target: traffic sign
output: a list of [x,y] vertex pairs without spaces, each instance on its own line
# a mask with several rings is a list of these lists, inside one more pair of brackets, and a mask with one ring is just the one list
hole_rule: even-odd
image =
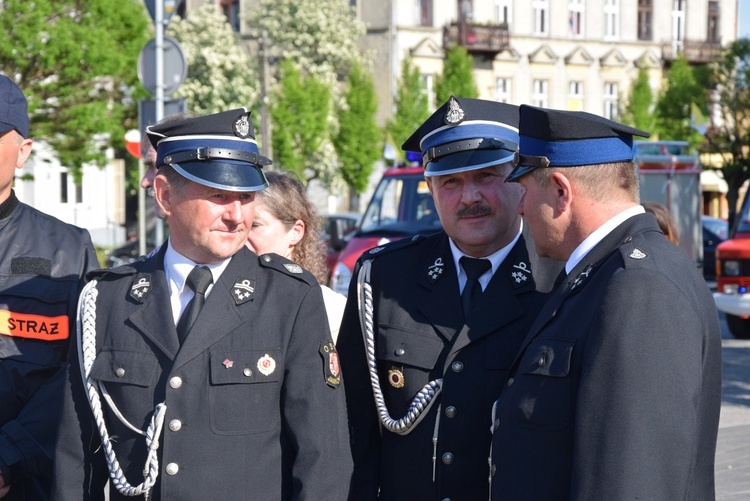
[[[164,95],[168,96],[175,92],[184,81],[187,75],[187,62],[184,54],[179,44],[175,39],[168,37],[163,37],[163,69]],[[139,80],[148,91],[152,94],[156,94],[156,39],[152,38],[144,47],[139,55],[137,68]]]
[[[163,11],[163,23],[166,28],[173,15],[180,7],[184,0],[161,0],[164,6]],[[156,0],[145,0],[146,5],[150,15],[153,21],[155,22],[156,10]]]

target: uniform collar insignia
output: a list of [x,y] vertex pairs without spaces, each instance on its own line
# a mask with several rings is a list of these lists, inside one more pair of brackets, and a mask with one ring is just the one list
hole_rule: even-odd
[[139,274],[136,278],[130,290],[130,296],[137,301],[142,302],[145,297],[151,290],[150,278],[150,274],[141,275]]
[[443,275],[444,271],[444,264],[442,258],[438,257],[433,264],[428,267],[427,272],[427,277],[430,282],[435,283]]
[[637,248],[634,248],[632,252],[628,255],[629,258],[639,260],[647,258],[647,254]]
[[238,306],[252,300],[254,298],[255,280],[240,278],[239,277],[232,287],[232,294],[236,304]]
[[303,273],[303,271],[302,267],[296,264],[290,263],[284,263],[283,266],[291,273],[295,274],[299,274]]
[[531,270],[528,266],[528,264],[523,261],[521,261],[513,265],[510,275],[511,282],[515,289],[525,284],[531,276]]
[[590,276],[595,267],[594,265],[590,264],[572,281],[567,284],[566,292],[568,293],[572,292],[580,288]]
[[369,254],[373,255],[376,254],[385,249],[385,247],[384,246],[380,246],[374,248],[369,251]]
[[449,101],[449,106],[445,116],[444,120],[447,125],[456,125],[460,124],[463,120],[465,115],[464,111],[461,109],[459,104],[455,98],[452,95]]

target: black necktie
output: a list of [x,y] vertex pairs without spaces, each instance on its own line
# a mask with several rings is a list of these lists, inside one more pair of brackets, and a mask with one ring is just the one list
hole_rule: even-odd
[[178,322],[177,327],[178,336],[181,344],[183,343],[192,325],[197,317],[205,299],[205,294],[208,287],[213,281],[212,273],[206,266],[195,266],[186,279],[186,286],[193,290],[195,294],[182,314]]
[[491,262],[487,259],[476,259],[465,256],[460,258],[460,263],[467,276],[467,281],[461,295],[463,309],[467,318],[473,305],[482,293],[482,287],[478,280],[481,275],[491,268]]

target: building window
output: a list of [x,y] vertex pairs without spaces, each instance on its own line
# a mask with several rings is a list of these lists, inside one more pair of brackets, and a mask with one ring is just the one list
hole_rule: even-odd
[[583,111],[583,81],[570,81],[568,91],[568,98],[567,109],[571,111]]
[[638,0],[638,40],[653,40],[652,26],[653,10],[652,0]]
[[460,0],[460,13],[461,19],[468,21],[473,21],[473,0]]
[[603,98],[604,106],[604,117],[608,119],[615,120],[617,119],[618,111],[618,84],[615,82],[605,82],[604,87],[604,94]]
[[506,103],[511,103],[511,80],[508,78],[497,78],[496,82],[495,93],[495,100],[499,102]]
[[578,38],[584,35],[585,6],[583,0],[569,0],[569,31],[572,36]]
[[673,42],[681,42],[684,40],[685,30],[685,18],[686,0],[673,0],[672,21],[672,38]]
[[548,81],[544,80],[534,79],[533,84],[532,105],[538,107],[544,108],[548,107]]
[[720,5],[718,1],[708,1],[708,14],[707,39],[708,42],[719,42],[720,40],[719,32],[720,10]]
[[416,0],[415,6],[416,12],[417,26],[422,26],[429,27],[433,26],[433,0]]
[[510,30],[512,19],[512,0],[495,0],[495,22],[500,25],[505,25]]
[[532,0],[532,6],[534,17],[534,35],[548,35],[549,29],[548,23],[549,9],[549,0]]
[[60,172],[60,203],[68,203],[68,172]]
[[82,194],[83,192],[82,185],[76,184],[75,187],[75,203],[80,204],[82,203]]
[[605,39],[610,40],[619,38],[619,0],[605,0],[604,10],[605,22]]
[[219,4],[223,13],[226,17],[234,32],[240,32],[240,0],[220,0]]

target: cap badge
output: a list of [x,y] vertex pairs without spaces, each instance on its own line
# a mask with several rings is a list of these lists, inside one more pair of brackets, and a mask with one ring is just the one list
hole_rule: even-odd
[[400,388],[404,387],[405,383],[404,376],[401,370],[395,369],[390,369],[388,372],[388,379],[391,386],[395,388]]
[[519,285],[527,281],[532,271],[528,267],[528,265],[524,262],[519,262],[513,266],[515,270],[511,272],[511,277],[515,284]]
[[230,359],[225,359],[222,363],[222,365],[224,365],[226,369],[232,368],[233,366],[233,361],[229,360]]
[[150,282],[148,277],[140,277],[131,287],[130,296],[134,299],[140,302],[143,298],[150,290]]
[[248,119],[248,115],[249,114],[245,113],[236,120],[233,125],[234,132],[237,137],[244,139],[250,136],[250,123]]
[[272,372],[273,373],[276,367],[276,362],[270,355],[266,354],[257,361],[257,367],[260,373],[268,377]]
[[341,372],[338,354],[335,347],[334,343],[329,341],[330,342],[321,343],[319,351],[323,359],[324,379],[325,377],[326,384],[333,388],[337,388],[340,384],[340,376]]
[[629,258],[638,260],[645,259],[648,255],[636,247],[628,256]]
[[449,101],[449,106],[444,119],[445,123],[449,125],[458,125],[464,118],[464,111],[460,107],[458,103],[453,96]]
[[302,267],[296,264],[285,263],[283,266],[291,273],[295,274],[299,274],[303,273],[303,271]]
[[239,278],[234,284],[232,288],[232,292],[236,305],[239,305],[248,302],[254,298],[254,294],[255,280],[245,279]]
[[437,281],[441,277],[444,272],[444,264],[442,258],[438,257],[432,265],[428,267],[428,271],[427,274],[429,279],[433,282]]

